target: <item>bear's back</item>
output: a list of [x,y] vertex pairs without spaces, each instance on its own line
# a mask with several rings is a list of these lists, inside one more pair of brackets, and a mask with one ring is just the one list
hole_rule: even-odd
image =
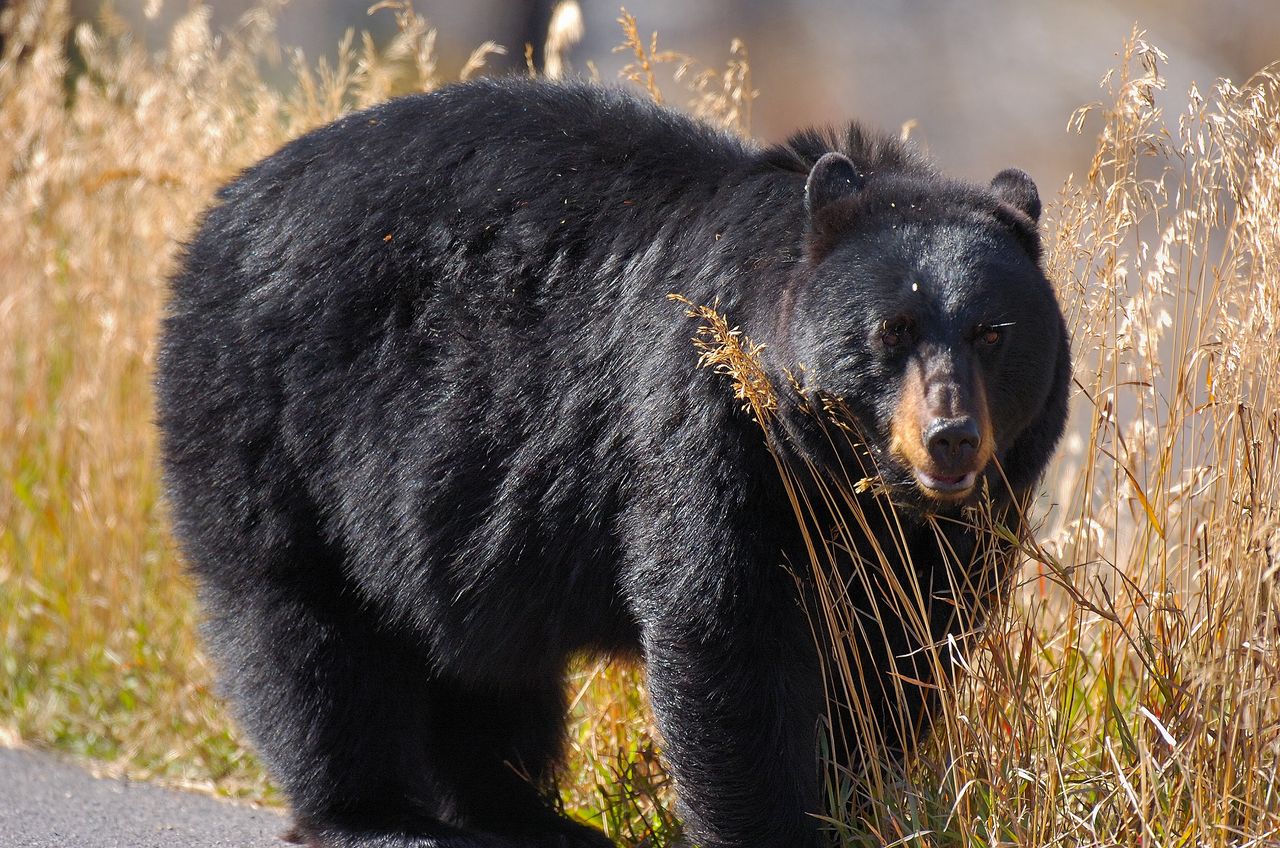
[[[300,536],[299,522],[343,552],[343,573],[373,602],[397,609],[400,596],[419,601],[402,614],[442,622],[456,613],[442,600],[477,591],[475,572],[499,592],[505,574],[536,568],[550,581],[578,585],[573,614],[602,617],[580,629],[602,643],[619,640],[610,610],[616,554],[612,518],[634,449],[636,409],[669,390],[640,376],[655,369],[673,381],[696,366],[680,311],[664,297],[691,280],[715,233],[695,232],[730,173],[754,168],[753,148],[735,138],[624,93],[582,84],[507,81],[473,83],[389,102],[308,134],[246,171],[219,194],[174,276],[157,377],[167,474],[183,536],[211,539],[208,516],[218,514],[231,552],[238,534],[264,540]],[[537,606],[512,614],[512,632],[543,636],[548,610]],[[424,563],[413,587],[385,585],[388,563]],[[669,363],[652,348],[668,335],[679,356]],[[324,572],[313,562],[308,580]]]
[[754,150],[743,141],[624,92],[588,84],[509,79],[468,83],[388,102],[308,133],[246,171],[221,190],[172,282],[171,314],[179,321],[188,314],[203,327],[227,319],[239,335],[282,341],[281,334],[322,335],[336,343],[334,355],[349,356],[391,327],[411,327],[432,335],[536,330],[550,319],[617,302],[623,265],[677,227],[700,216],[729,171],[750,167]]

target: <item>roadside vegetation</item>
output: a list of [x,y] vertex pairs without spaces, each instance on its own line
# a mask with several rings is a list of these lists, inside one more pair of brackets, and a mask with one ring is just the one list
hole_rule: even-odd
[[[1138,33],[1116,35],[1121,58],[1104,82],[1102,101],[1062,121],[1097,138],[1096,157],[1056,193],[1047,186],[1046,256],[1072,331],[1075,365],[1072,429],[1028,514],[1035,533],[1016,538],[1022,558],[1011,600],[979,631],[967,666],[946,689],[936,735],[911,763],[872,768],[869,799],[851,792],[849,775],[830,781],[830,825],[852,845],[1250,845],[1280,842],[1280,132],[1280,75],[1267,69],[1245,83],[1165,93],[1160,52]],[[185,11],[154,53],[106,6],[97,23],[73,28],[65,3],[35,0],[0,11],[0,724],[0,738],[64,751],[115,772],[269,802],[280,800],[212,690],[212,670],[200,647],[193,595],[168,532],[158,479],[150,388],[155,332],[174,252],[219,184],[288,139],[353,109],[485,71],[486,43],[459,69],[438,66],[433,29],[404,2],[379,3],[374,14],[395,15],[400,34],[383,47],[356,33],[345,37],[334,61],[313,61],[279,44],[272,30],[277,3],[265,2],[226,33],[211,33],[205,6]],[[571,759],[562,781],[566,806],[627,844],[662,844],[673,830],[673,789],[661,768],[637,670],[584,661],[573,675]],[[713,68],[662,49],[624,12],[621,36],[630,84],[746,135],[754,91],[745,46],[734,40],[722,65]],[[751,344],[732,333],[732,317],[705,313],[704,351],[742,388],[775,391],[750,382]],[[546,67],[560,74],[575,22],[570,9],[553,20]]]

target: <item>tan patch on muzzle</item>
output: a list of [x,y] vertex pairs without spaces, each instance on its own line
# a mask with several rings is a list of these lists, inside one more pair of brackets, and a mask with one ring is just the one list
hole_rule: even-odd
[[[976,371],[972,376],[973,396],[965,400],[964,408],[954,409],[936,409],[930,401],[922,367],[917,363],[911,363],[908,368],[890,424],[890,451],[898,461],[913,472],[919,470],[933,476],[943,476],[936,467],[924,438],[928,425],[938,417],[953,418],[970,416],[977,422],[980,438],[970,470],[980,474],[990,462],[994,453],[994,442],[985,386],[981,374]],[[940,491],[926,485],[917,478],[917,487],[928,496],[940,500],[951,500],[966,497],[971,489],[955,492]]]
[[929,468],[931,463],[927,447],[922,440],[928,405],[920,366],[914,362],[909,364],[890,426],[890,450],[907,468]]
[[988,400],[984,379],[980,371],[975,368],[973,375],[974,393],[972,415],[977,419],[980,435],[980,442],[976,452],[975,466],[978,471],[984,470],[990,462],[994,454],[994,437]]

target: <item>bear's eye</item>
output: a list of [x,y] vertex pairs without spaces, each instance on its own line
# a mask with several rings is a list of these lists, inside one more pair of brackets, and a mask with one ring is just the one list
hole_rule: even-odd
[[911,321],[903,316],[883,322],[881,330],[881,342],[888,348],[896,348],[908,340],[912,329]]
[[973,330],[973,340],[976,345],[981,345],[985,347],[995,347],[1005,335],[1005,327],[1012,327],[1012,323],[1007,324],[979,324]]

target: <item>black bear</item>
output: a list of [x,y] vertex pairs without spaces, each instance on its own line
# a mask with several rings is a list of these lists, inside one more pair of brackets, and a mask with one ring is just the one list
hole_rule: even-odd
[[[1039,262],[1037,189],[1022,171],[1004,171],[985,187],[945,179],[899,141],[859,129],[802,133],[775,147],[747,142],[622,92],[588,84],[508,80],[464,83],[353,114],[295,140],[224,187],[183,254],[162,331],[156,378],[164,468],[178,539],[195,575],[225,693],[294,810],[297,838],[317,846],[606,846],[603,834],[557,815],[546,790],[563,748],[566,661],[587,653],[641,657],[689,841],[703,847],[820,845],[817,743],[825,682],[797,567],[806,560],[796,518],[761,430],[714,372],[700,367],[674,292],[718,308],[765,347],[762,363],[779,386],[794,378],[805,398],[838,397],[856,419],[883,486],[859,496],[901,503],[914,573],[928,577],[940,559],[926,516],[955,513],[982,497],[1004,502],[1035,484],[1064,425],[1069,364],[1064,320]],[[805,413],[792,404],[771,424],[797,455],[830,462]],[[974,530],[952,521],[948,542],[962,552],[978,545]],[[872,664],[903,647],[890,633],[870,652]],[[873,699],[891,695],[872,680]]]

